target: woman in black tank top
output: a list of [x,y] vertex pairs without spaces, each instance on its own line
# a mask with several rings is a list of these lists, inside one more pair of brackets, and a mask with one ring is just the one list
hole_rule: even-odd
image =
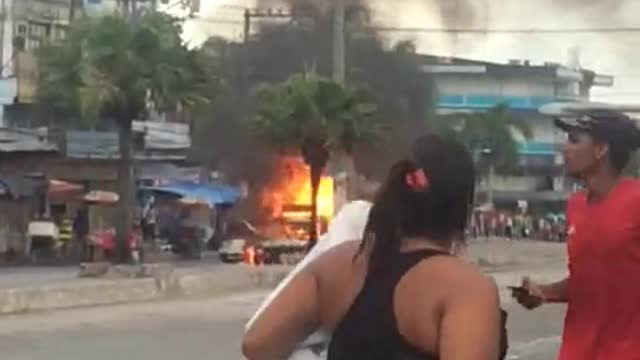
[[426,136],[415,142],[410,158],[394,164],[371,209],[362,241],[339,246],[322,256],[305,271],[293,279],[249,329],[243,342],[243,352],[249,360],[267,360],[286,359],[296,345],[314,331],[322,329],[332,334],[327,360],[496,360],[503,357],[506,349],[505,314],[501,314],[496,286],[476,268],[456,258],[454,249],[462,240],[474,199],[475,170],[470,154],[463,146],[436,136]]

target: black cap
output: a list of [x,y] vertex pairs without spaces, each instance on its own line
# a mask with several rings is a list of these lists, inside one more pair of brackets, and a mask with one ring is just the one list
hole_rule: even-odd
[[560,129],[566,132],[578,131],[588,133],[594,137],[610,144],[614,143],[632,149],[640,148],[640,131],[636,125],[635,121],[625,114],[617,111],[609,110],[592,110],[576,113],[574,118],[555,118],[555,125]]

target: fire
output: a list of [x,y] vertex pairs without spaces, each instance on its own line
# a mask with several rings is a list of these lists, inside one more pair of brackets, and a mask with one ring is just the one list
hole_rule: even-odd
[[[262,195],[262,200],[263,206],[271,211],[271,215],[273,219],[280,219],[284,217],[299,217],[308,216],[309,212],[304,209],[311,206],[311,189],[309,168],[300,157],[282,157],[278,162],[275,174],[278,175],[271,185],[266,188]],[[334,213],[334,179],[328,176],[322,176],[320,183],[317,199],[319,217],[329,219],[333,217]],[[294,210],[287,210],[286,208],[292,206],[297,208]]]

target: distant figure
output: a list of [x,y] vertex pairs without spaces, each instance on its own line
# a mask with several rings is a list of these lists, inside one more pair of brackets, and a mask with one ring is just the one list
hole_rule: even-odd
[[158,210],[156,204],[155,197],[151,196],[147,202],[142,212],[141,220],[141,228],[144,242],[152,242],[157,235]]
[[88,240],[89,228],[89,218],[88,209],[86,206],[82,206],[77,212],[73,222],[74,244],[74,255],[86,260],[93,261],[92,250]]
[[58,238],[60,246],[59,247],[59,255],[63,258],[65,258],[71,248],[71,245],[73,237],[73,224],[71,220],[67,215],[63,215],[59,228],[59,236]]
[[498,222],[498,218],[496,215],[492,215],[490,220],[489,231],[489,238],[498,236],[498,226],[499,226]]
[[610,111],[592,111],[581,115],[573,121],[556,120],[556,125],[568,133],[568,141],[564,149],[565,162],[568,175],[582,181],[586,189],[575,194],[568,200],[567,217],[567,240],[569,271],[568,277],[556,283],[540,285],[527,278],[522,281],[522,289],[515,289],[513,296],[527,309],[534,309],[545,303],[568,303],[564,331],[559,360],[635,360],[640,358],[640,224],[640,181],[622,176],[633,151],[640,147],[640,133],[633,120],[623,114]]
[[504,354],[505,342],[500,343],[503,325],[496,285],[477,268],[456,256],[463,241],[474,199],[475,171],[472,158],[464,146],[436,136],[427,136],[416,141],[410,156],[394,165],[374,202],[369,214],[363,237],[341,244],[320,256],[290,281],[248,328],[243,341],[243,352],[247,359],[287,359],[299,342],[318,330],[331,334],[327,360],[451,359],[496,360]]
[[509,239],[510,240],[512,240],[513,236],[514,224],[513,218],[511,215],[507,215],[509,216],[506,216],[505,229],[505,237]]

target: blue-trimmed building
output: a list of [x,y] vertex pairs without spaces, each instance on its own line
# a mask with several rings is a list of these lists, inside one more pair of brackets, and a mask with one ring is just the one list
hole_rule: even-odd
[[[512,174],[498,177],[493,184],[496,202],[515,204],[519,200],[526,200],[530,202],[546,202],[564,199],[571,187],[564,180],[560,150],[564,140],[563,135],[554,128],[552,119],[540,115],[538,109],[547,103],[567,101],[589,101],[592,87],[597,86],[611,87],[615,79],[611,76],[601,75],[587,69],[576,69],[554,63],[533,64],[528,61],[513,60],[503,64],[455,58],[420,55],[422,70],[431,76],[437,89],[437,110],[438,114],[453,115],[460,113],[482,112],[504,103],[508,104],[517,120],[527,122],[534,136],[530,139],[519,138],[519,168]],[[486,184],[481,184],[480,190],[486,188]]]

